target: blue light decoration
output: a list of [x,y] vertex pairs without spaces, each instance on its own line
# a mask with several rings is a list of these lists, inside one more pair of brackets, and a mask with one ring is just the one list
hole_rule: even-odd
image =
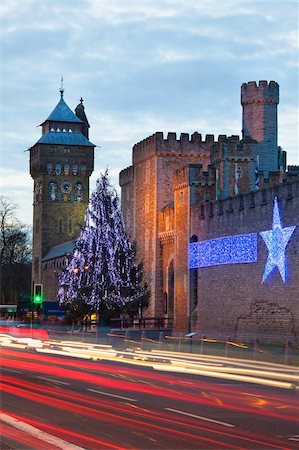
[[269,252],[267,260],[262,279],[262,283],[267,279],[268,275],[272,272],[275,267],[277,267],[284,283],[285,281],[285,274],[286,270],[285,257],[285,250],[288,243],[296,227],[297,226],[293,226],[282,228],[277,198],[275,197],[274,201],[273,214],[273,218],[272,229],[264,232],[260,232],[260,234],[265,243],[267,247]]
[[223,237],[205,241],[189,244],[189,268],[191,269],[225,264],[244,263],[251,263],[257,261],[257,233],[248,234]]

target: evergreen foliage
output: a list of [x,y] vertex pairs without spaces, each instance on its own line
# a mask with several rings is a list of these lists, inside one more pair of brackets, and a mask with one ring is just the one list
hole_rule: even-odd
[[127,305],[136,305],[136,313],[139,306],[148,307],[149,294],[146,284],[141,285],[142,279],[141,264],[136,265],[134,261],[135,257],[135,251],[126,234],[122,214],[119,208],[119,202],[117,192],[110,184],[107,170],[97,181],[96,189],[92,196],[85,214],[85,223],[75,243],[75,248],[68,265],[59,278],[58,300],[64,309],[69,310],[74,315],[83,311],[88,312],[104,311],[106,309],[115,309],[123,313]]

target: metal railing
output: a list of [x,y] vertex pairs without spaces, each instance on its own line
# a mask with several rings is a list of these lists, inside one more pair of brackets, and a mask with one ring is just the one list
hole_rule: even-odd
[[173,318],[153,317],[148,317],[144,318],[114,318],[110,319],[110,324],[112,328],[125,329],[131,328],[134,329],[166,329],[164,328],[172,329],[173,325]]

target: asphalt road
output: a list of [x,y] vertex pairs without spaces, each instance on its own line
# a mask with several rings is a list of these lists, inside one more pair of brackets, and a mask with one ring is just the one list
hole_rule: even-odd
[[298,390],[287,389],[187,373],[177,373],[156,370],[151,366],[138,365],[138,361],[123,361],[122,357],[113,361],[104,359],[95,361],[76,357],[39,353],[35,350],[2,347],[1,376],[2,387],[1,398],[2,421],[1,434],[1,446],[2,450],[17,449],[52,449],[56,448],[71,449],[182,449],[299,449],[298,412]]

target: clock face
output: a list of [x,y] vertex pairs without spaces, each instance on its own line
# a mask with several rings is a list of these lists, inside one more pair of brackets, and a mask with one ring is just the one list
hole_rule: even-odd
[[64,193],[70,193],[72,189],[72,186],[70,182],[68,181],[63,181],[63,183],[61,185],[61,191]]

